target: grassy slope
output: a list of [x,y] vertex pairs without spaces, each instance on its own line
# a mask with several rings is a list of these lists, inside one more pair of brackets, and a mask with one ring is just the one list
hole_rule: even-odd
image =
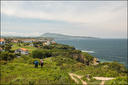
[[[16,61],[12,63],[8,63],[7,65],[1,65],[1,80],[2,84],[35,84],[62,84],[60,83],[67,84],[65,83],[72,84],[76,84],[74,80],[72,80],[70,76],[69,77],[68,72],[72,72],[76,74],[82,75],[91,74],[93,76],[106,76],[111,77],[113,76],[109,74],[118,74],[114,71],[106,70],[107,69],[103,68],[104,66],[97,67],[92,65],[93,66],[86,66],[79,62],[75,60],[65,57],[60,56],[54,57],[52,57],[52,61],[51,62],[51,58],[44,59],[44,68],[40,68],[40,65],[38,69],[33,67],[35,66],[32,64],[28,64],[27,62],[23,62],[22,61],[30,60],[28,61],[33,62],[33,59],[30,59],[28,55],[28,58],[26,55],[26,60],[23,60],[21,57],[20,59],[16,58],[12,61]],[[19,48],[25,48],[31,51],[30,52],[30,53],[37,48],[29,46],[23,46],[22,43],[20,47],[16,44],[14,44],[12,48],[12,50],[15,50]],[[20,61],[21,61],[22,63],[16,63]],[[97,80],[96,82],[98,82]],[[92,83],[91,81],[90,83]]]
[[29,50],[29,53],[33,52],[32,51],[37,49],[37,48],[30,46],[23,46],[23,44],[19,44],[22,46],[18,46],[17,43],[14,43],[11,50],[15,50],[21,48],[25,48]]
[[67,84],[73,83],[71,84],[76,84],[70,77],[67,72],[66,72],[62,70],[60,70],[60,66],[56,66],[56,63],[51,61],[51,58],[48,58],[44,60],[44,67],[42,68],[41,69],[39,64],[39,68],[34,68],[34,65],[30,64],[18,63],[9,63],[6,65],[1,65],[1,83],[4,84],[31,84],[31,83],[36,84],[58,84],[65,83],[63,84],[69,83]]

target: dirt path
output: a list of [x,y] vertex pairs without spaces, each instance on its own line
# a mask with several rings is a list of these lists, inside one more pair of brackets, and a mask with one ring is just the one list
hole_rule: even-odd
[[115,79],[112,77],[92,77],[98,80],[102,80],[101,84],[99,85],[104,85],[107,80]]
[[104,85],[106,81],[104,79],[100,84],[100,85]]
[[76,76],[77,77],[82,81],[83,85],[87,85],[87,82],[86,82],[80,79],[84,76],[77,75],[72,73],[69,73],[69,74],[73,80],[76,80],[74,81],[78,84],[80,83],[72,76]]
[[[78,80],[73,77],[74,76],[78,77],[81,81],[82,81],[83,85],[87,85],[87,82],[86,82],[81,79],[83,76],[78,75],[71,73],[69,73],[69,74],[74,81],[75,79],[75,81],[78,85],[80,83],[77,81]],[[104,85],[107,80],[115,79],[112,77],[92,77],[95,78],[97,80],[102,80],[102,83],[101,81],[100,85]]]
[[92,77],[98,80],[108,80],[115,79],[113,77]]

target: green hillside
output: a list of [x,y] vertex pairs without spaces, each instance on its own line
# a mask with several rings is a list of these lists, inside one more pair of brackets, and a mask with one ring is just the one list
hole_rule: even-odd
[[[74,78],[75,78],[80,82],[78,83],[77,83],[73,80],[69,74],[70,73],[78,74],[79,75],[83,75],[83,78],[80,78],[82,79],[90,84],[99,84],[102,82],[91,78],[92,77],[113,77],[117,78],[115,80],[111,80],[105,83],[107,84],[111,84],[117,80],[117,84],[119,81],[123,83],[120,84],[127,84],[127,78],[126,76],[128,71],[127,70],[124,65],[120,64],[116,62],[108,62],[100,63],[96,65],[93,65],[94,61],[94,57],[88,54],[89,53],[81,52],[80,50],[76,50],[73,46],[58,44],[52,44],[50,45],[43,45],[45,46],[40,45],[40,47],[41,48],[32,50],[32,52],[28,55],[21,55],[20,59],[16,57],[14,53],[8,52],[10,51],[1,52],[0,56],[1,72],[1,84],[14,85],[24,84],[31,85],[47,84],[54,85],[52,84],[57,85],[57,84],[62,85],[62,84],[77,85],[82,84],[81,80],[77,77],[75,75]],[[33,63],[36,59],[39,63],[40,61],[40,59],[43,59],[44,63],[44,65],[42,69],[40,65],[40,63],[38,66],[38,68],[35,68]],[[90,81],[89,82],[86,78],[87,73],[88,75],[89,73],[91,77]],[[14,45],[15,46],[11,48],[14,49],[18,47]]]
[[44,33],[46,34],[42,34],[42,35],[38,37],[46,37],[58,39],[75,39],[82,38],[86,39],[90,38],[94,38],[96,37],[91,37],[79,36],[73,36],[60,34],[54,33]]

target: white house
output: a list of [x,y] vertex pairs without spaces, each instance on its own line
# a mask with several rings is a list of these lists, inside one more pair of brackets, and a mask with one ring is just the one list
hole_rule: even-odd
[[34,44],[32,43],[28,46],[34,46]]
[[0,45],[5,45],[5,41],[3,37],[1,40],[0,38]]
[[50,41],[48,41],[42,44],[46,45],[50,45],[51,44]]
[[20,53],[25,55],[29,54],[29,50],[28,50],[24,48],[20,48],[16,50],[15,49],[15,53]]

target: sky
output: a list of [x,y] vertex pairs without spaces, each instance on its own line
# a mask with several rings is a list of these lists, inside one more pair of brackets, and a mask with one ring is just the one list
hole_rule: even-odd
[[87,36],[103,38],[127,38],[127,1],[1,1],[1,35],[8,36],[8,35],[15,36],[32,36],[36,37],[41,35],[45,33],[58,33],[67,35],[82,36]]

